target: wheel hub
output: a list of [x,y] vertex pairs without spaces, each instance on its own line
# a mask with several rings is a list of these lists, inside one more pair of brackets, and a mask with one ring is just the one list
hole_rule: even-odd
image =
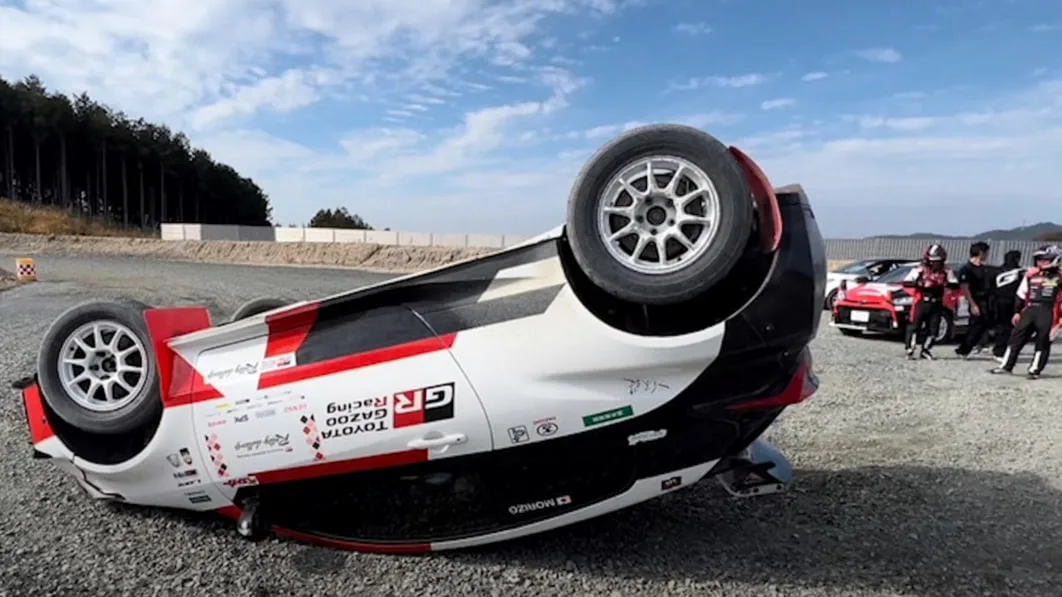
[[606,186],[601,198],[599,225],[600,234],[611,255],[627,268],[646,274],[663,274],[675,272],[689,266],[708,249],[718,230],[719,197],[709,177],[697,166],[681,158],[665,156],[650,156],[635,161],[619,172]]
[[130,328],[113,321],[102,321],[84,324],[68,336],[60,350],[58,368],[59,378],[70,399],[87,409],[96,412],[109,412],[125,406],[141,392],[146,382],[147,351],[144,344]]

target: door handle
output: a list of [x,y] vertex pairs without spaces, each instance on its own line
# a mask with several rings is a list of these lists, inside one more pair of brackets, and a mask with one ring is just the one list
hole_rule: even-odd
[[406,445],[410,448],[417,449],[430,449],[441,448],[445,449],[452,445],[456,445],[464,443],[467,439],[466,434],[457,433],[455,434],[432,436],[428,436],[412,440]]

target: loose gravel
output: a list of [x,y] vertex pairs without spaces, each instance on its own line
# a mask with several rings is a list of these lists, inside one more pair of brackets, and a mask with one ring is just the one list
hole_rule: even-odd
[[244,300],[265,294],[307,299],[387,277],[350,271],[166,263],[132,259],[45,257],[37,259],[43,281],[0,292],[0,489],[0,596],[148,595],[301,596],[528,596],[532,595],[694,597],[969,595],[1058,596],[1062,580],[1062,434],[1057,414],[1062,387],[1062,364],[1048,365],[1049,377],[1036,381],[987,375],[991,361],[958,361],[942,346],[935,362],[906,362],[896,341],[845,337],[824,325],[812,346],[822,389],[806,403],[788,410],[767,435],[791,458],[798,473],[794,488],[785,495],[735,501],[709,481],[623,512],[538,537],[469,551],[418,557],[350,554],[273,539],[254,545],[238,538],[230,522],[204,517],[95,503],[47,461],[30,460],[27,430],[18,396],[6,383],[32,370],[38,342],[49,322],[65,308],[87,297],[126,294],[154,304],[206,303],[216,317],[226,317]]

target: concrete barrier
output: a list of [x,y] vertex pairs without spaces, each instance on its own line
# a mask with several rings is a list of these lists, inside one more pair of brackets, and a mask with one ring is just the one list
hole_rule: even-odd
[[[197,224],[162,224],[161,236],[163,240],[241,241],[347,243],[364,243],[413,246],[433,246],[453,248],[489,248],[500,249],[516,245],[532,237],[521,235],[496,235],[468,233],[419,232],[314,228],[284,228]],[[826,239],[827,257],[832,260],[851,260],[880,257],[917,259],[932,239],[885,238],[869,239]],[[1034,248],[1044,243],[1028,241],[1002,241],[968,238],[964,239],[947,239],[940,241],[947,249],[952,260],[958,262],[965,260],[970,244],[978,240],[984,240],[990,244],[992,253],[991,261],[998,264],[1006,251],[1016,249],[1022,251],[1026,263]]]

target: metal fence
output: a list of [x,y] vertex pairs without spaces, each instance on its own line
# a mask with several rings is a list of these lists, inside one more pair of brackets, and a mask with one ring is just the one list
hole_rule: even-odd
[[929,239],[914,239],[882,238],[880,239],[829,239],[825,240],[827,257],[832,260],[851,260],[875,258],[919,259],[929,244],[939,242],[948,252],[950,261],[963,261],[968,257],[970,245],[978,241],[983,241],[990,245],[989,262],[1001,264],[1004,253],[1011,250],[1021,250],[1023,263],[1028,263],[1033,250],[1046,243],[1033,241],[1014,241],[970,238],[937,240]]

